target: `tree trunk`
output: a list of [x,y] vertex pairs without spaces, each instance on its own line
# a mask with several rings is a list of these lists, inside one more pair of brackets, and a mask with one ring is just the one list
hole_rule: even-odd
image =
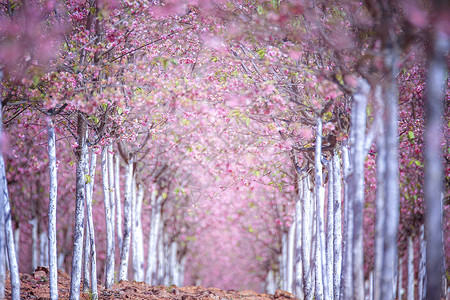
[[[6,257],[5,228],[5,223],[4,206],[0,201],[0,300],[3,300],[5,297],[5,290],[6,270],[5,265],[6,261]],[[0,195],[3,195],[3,184],[0,183]],[[1,148],[0,147],[0,156],[4,156],[1,152]],[[0,108],[1,106],[1,95],[0,97]],[[0,82],[1,80],[1,72],[0,70]],[[0,115],[2,114],[0,109]],[[0,131],[1,129],[1,123],[0,125]],[[0,134],[2,134],[1,130]],[[0,200],[1,202],[1,197]]]
[[334,183],[333,168],[332,159],[329,160],[328,167],[328,186],[327,219],[326,242],[326,278],[328,289],[328,293],[326,296],[327,299],[333,300],[334,298],[333,294],[334,290],[333,279],[333,274],[334,250],[333,246],[334,234],[334,212],[333,208],[334,196]]
[[[377,153],[376,162],[377,184],[375,204],[376,210],[375,233],[374,282],[374,294],[373,296],[374,300],[382,300],[381,295],[382,275],[383,261],[385,225],[385,217],[386,213],[385,209],[386,189],[385,185],[386,167],[386,152],[384,122],[378,122],[377,137]],[[384,109],[384,105],[382,100],[381,87],[377,86],[375,90],[375,95],[378,108],[377,111],[377,118],[382,118]]]
[[[396,299],[402,299],[402,295],[403,285],[402,287],[403,281],[403,270],[404,258],[402,257],[398,257],[398,264],[397,284],[397,288]],[[395,293],[394,294],[395,296]]]
[[333,210],[334,214],[333,216],[334,220],[333,239],[333,249],[334,253],[333,260],[333,289],[334,299],[336,300],[340,299],[341,272],[342,262],[342,208],[341,203],[342,199],[341,176],[341,167],[339,155],[335,148],[332,160],[333,160]]
[[301,254],[302,246],[302,202],[305,200],[302,198],[303,192],[303,180],[300,178],[297,179],[298,189],[298,194],[296,198],[295,211],[295,216],[294,220],[295,224],[295,240],[294,259],[295,257],[294,266],[294,293],[297,298],[304,298],[303,290],[302,277],[302,252]]
[[31,228],[32,242],[31,250],[32,252],[32,266],[33,272],[38,267],[39,263],[39,257],[38,238],[38,221],[36,217],[33,218],[33,219],[28,222],[31,224],[32,230]]
[[44,230],[39,233],[40,247],[40,265],[46,267],[48,267],[48,235],[46,231]]
[[350,165],[348,149],[345,145],[342,147],[344,178],[344,224],[343,233],[344,237],[343,244],[343,255],[342,253],[343,261],[342,260],[343,269],[341,275],[341,284],[340,299],[352,299],[353,295],[353,291],[352,268],[353,268],[352,257],[353,240],[352,239],[353,225],[353,221],[352,198],[349,197],[349,179],[351,166]]
[[419,300],[425,300],[426,298],[427,277],[426,270],[426,248],[425,231],[425,227],[423,223],[420,227],[419,243],[420,245],[419,249],[420,251],[420,258],[419,267],[418,278],[419,276],[418,282],[418,286]]
[[86,163],[85,159],[87,150],[86,139],[87,126],[81,111],[78,114],[78,124],[77,128],[78,140],[78,146],[76,149],[77,158],[76,171],[76,199],[75,218],[74,235],[73,239],[74,243],[73,249],[71,277],[70,294],[70,300],[78,300],[80,296],[81,272],[84,228],[83,227],[84,212],[86,172]]
[[412,235],[408,236],[407,253],[408,251],[407,260],[407,272],[408,276],[407,291],[407,300],[413,300],[415,299],[414,294],[414,253],[413,240]]
[[144,196],[144,189],[141,183],[137,187],[137,193],[135,211],[135,218],[134,222],[136,238],[136,246],[137,256],[136,254],[137,260],[136,264],[137,266],[137,272],[136,281],[140,282],[144,282],[144,251],[143,240],[142,217],[142,207]]
[[90,273],[91,278],[90,282],[91,289],[94,299],[98,299],[97,276],[96,256],[95,233],[92,208],[92,199],[94,183],[95,176],[95,172],[97,160],[97,154],[94,153],[94,151],[91,151],[90,165],[89,170],[89,178],[88,182],[86,186],[86,199],[87,221],[88,228],[87,232],[89,232],[90,258],[90,264],[91,268]]
[[116,222],[117,220],[116,228],[119,250],[119,252],[121,252],[122,246],[122,242],[123,238],[122,233],[122,216],[120,188],[120,181],[119,177],[120,171],[120,158],[117,154],[113,157],[115,157],[114,179],[115,187],[114,192],[115,190],[116,210]]
[[398,90],[395,77],[396,70],[397,55],[395,49],[389,49],[385,59],[388,72],[383,84],[384,112],[384,121],[386,125],[385,133],[386,159],[385,194],[385,226],[384,249],[381,291],[381,299],[393,299],[394,281],[394,277],[396,261],[397,253],[397,237],[399,213],[399,191],[398,168],[398,102]]
[[151,197],[151,223],[149,235],[147,262],[146,283],[153,286],[156,282],[157,258],[157,250],[159,229],[160,219],[160,203],[162,200],[161,196],[157,196],[157,194],[154,190]]
[[131,204],[132,190],[133,168],[133,157],[128,160],[126,168],[125,181],[125,191],[124,214],[124,230],[121,255],[119,273],[119,280],[128,280],[128,267],[130,247],[131,231]]
[[49,274],[50,296],[51,299],[58,299],[57,272],[57,248],[56,225],[57,218],[56,214],[57,202],[57,177],[56,154],[56,143],[54,126],[52,120],[48,119],[47,131],[48,137],[48,146],[49,168],[49,176],[50,180],[49,197],[48,224],[48,235],[49,251],[48,255],[49,259]]
[[[432,55],[429,60],[429,66],[426,90],[426,127],[424,135],[425,148],[424,152],[425,160],[425,180],[424,195],[426,207],[425,219],[425,223],[427,246],[427,255],[426,260],[427,278],[426,299],[439,299],[445,295],[441,295],[442,279],[442,270],[441,265],[444,260],[442,240],[443,233],[442,216],[442,202],[441,194],[443,191],[443,180],[442,159],[441,140],[443,109],[443,101],[445,98],[445,88],[448,76],[447,69],[447,56],[450,45],[450,36],[442,29],[435,29],[436,32],[434,38]],[[440,8],[445,9],[447,7],[435,7],[436,11]]]
[[303,282],[305,298],[307,300],[312,300],[314,297],[313,291],[312,276],[312,270],[311,261],[312,253],[311,248],[312,241],[313,225],[311,216],[312,212],[312,204],[309,187],[309,175],[305,175],[305,177],[301,180],[303,181],[301,193],[302,193],[303,204],[302,209],[302,249],[301,247],[302,254]]
[[108,167],[108,146],[103,146],[101,154],[101,162],[102,184],[104,200],[105,217],[106,231],[106,252],[105,275],[105,286],[108,290],[114,282],[114,258],[113,245],[114,241],[112,233],[112,217],[111,213],[110,190],[108,176],[109,176]]
[[164,274],[165,258],[164,260],[165,254],[165,244],[164,223],[161,212],[160,215],[160,223],[158,235],[158,242],[157,257],[158,261],[157,274],[157,284],[163,284]]
[[353,97],[351,128],[353,139],[351,144],[352,162],[351,164],[352,170],[348,179],[349,189],[349,198],[353,199],[353,242],[352,247],[353,265],[352,269],[353,279],[353,300],[364,300],[364,276],[363,245],[363,218],[364,196],[364,163],[365,155],[364,151],[365,139],[366,117],[366,109],[370,87],[364,79],[359,79],[357,90]]
[[115,231],[116,231],[115,226],[116,205],[115,194],[115,188],[114,171],[113,152],[113,148],[111,144],[108,148],[108,169],[109,181],[108,179],[109,185],[110,196],[111,214],[111,226],[112,248],[111,253],[112,257],[111,264],[112,273],[113,273],[112,277],[113,277],[112,281],[114,282],[115,272]]
[[287,276],[287,270],[286,266],[287,260],[287,234],[283,232],[281,244],[282,245],[281,249],[280,266],[280,288],[283,290],[287,290],[287,286],[286,282]]
[[[85,222],[84,229],[85,227],[84,238],[84,248],[83,253],[84,257],[83,262],[83,290],[84,292],[88,292],[90,288],[91,284],[90,283],[90,277],[91,273],[90,268],[90,253],[91,255],[90,246],[90,235],[89,230],[87,212],[85,218]],[[86,209],[87,207],[87,191],[86,193]]]

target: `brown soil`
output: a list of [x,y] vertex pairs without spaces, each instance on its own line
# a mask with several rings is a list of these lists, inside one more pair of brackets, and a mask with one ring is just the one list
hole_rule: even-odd
[[[206,300],[214,300],[243,299],[250,300],[263,299],[267,300],[272,299],[296,299],[292,294],[280,290],[276,291],[275,295],[263,294],[259,294],[252,291],[239,291],[230,290],[226,291],[215,288],[206,288],[195,286],[184,287],[168,286],[150,286],[142,282],[135,282],[121,281],[107,290],[103,286],[98,285],[99,300],[114,299],[168,299],[191,300],[201,299]],[[32,274],[21,274],[21,299],[49,299],[49,275],[48,268],[40,267]],[[59,299],[69,299],[70,281],[70,277],[62,271],[58,271],[58,281]],[[10,283],[8,278],[5,284],[5,293],[6,299],[11,299]],[[92,298],[89,293],[81,293],[80,299],[84,300],[88,300]]]

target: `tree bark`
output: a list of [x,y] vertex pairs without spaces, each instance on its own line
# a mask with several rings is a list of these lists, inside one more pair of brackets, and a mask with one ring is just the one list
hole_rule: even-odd
[[427,278],[426,273],[426,248],[425,231],[425,227],[423,223],[420,227],[419,244],[421,245],[419,246],[420,256],[418,277],[418,296],[419,300],[425,300],[426,298],[426,289],[427,285],[426,282]]
[[[11,292],[13,300],[20,300],[20,283],[18,267],[15,249],[14,240],[14,234],[12,226],[12,221],[11,210],[8,191],[7,184],[5,169],[5,165],[2,153],[0,156],[0,176],[2,177],[1,182],[3,192],[2,195],[2,204],[4,215],[4,230],[5,234],[6,248],[8,256],[8,260],[10,272]],[[3,122],[1,116],[0,118],[0,135],[3,131],[2,128]],[[2,115],[2,109],[0,103],[0,116]]]
[[56,217],[57,199],[57,177],[56,154],[56,143],[54,126],[52,120],[48,118],[47,134],[48,132],[48,145],[49,167],[49,176],[50,180],[49,197],[48,224],[48,233],[49,251],[48,255],[49,259],[49,275],[50,297],[52,299],[58,299],[57,272],[57,248],[56,227],[57,215]]
[[77,128],[78,140],[78,146],[76,149],[77,160],[76,169],[76,199],[75,218],[74,235],[73,239],[74,243],[73,249],[71,277],[70,294],[70,300],[78,300],[80,296],[81,272],[84,228],[83,227],[84,212],[86,172],[86,163],[85,159],[87,150],[86,139],[87,125],[81,112],[78,112],[78,124]]
[[[84,292],[88,292],[91,286],[90,281],[90,277],[91,273],[90,268],[90,253],[91,255],[90,246],[90,236],[88,222],[88,217],[86,212],[85,218],[85,222],[84,229],[85,229],[84,236],[84,244],[83,257],[84,255],[83,264],[83,290]],[[86,211],[87,209],[87,193],[88,193],[86,190]],[[86,189],[87,190],[87,186]]]
[[112,254],[111,267],[113,275],[112,276],[113,283],[115,279],[115,252],[115,230],[116,232],[115,225],[116,206],[115,193],[115,184],[114,173],[113,150],[112,143],[108,148],[108,171],[109,179],[108,177],[110,197],[111,213],[111,225],[112,247],[112,251],[111,249]]
[[114,264],[113,241],[114,243],[112,232],[112,219],[111,210],[110,193],[108,165],[108,146],[103,146],[101,154],[101,162],[102,184],[104,200],[105,217],[106,233],[106,252],[105,275],[105,286],[108,290],[114,282]]
[[334,292],[333,277],[334,247],[333,241],[334,239],[334,212],[333,208],[334,198],[334,187],[333,164],[331,158],[328,164],[328,187],[327,218],[326,241],[326,277],[328,289],[328,293],[325,298],[332,300],[334,299],[333,292]]
[[[443,101],[445,98],[445,88],[448,76],[447,69],[447,55],[449,51],[450,43],[450,36],[442,29],[435,29],[436,32],[434,37],[432,54],[429,60],[429,65],[426,92],[426,126],[424,136],[425,148],[424,152],[425,160],[425,180],[424,195],[426,208],[425,219],[425,225],[427,246],[426,269],[427,276],[426,299],[439,299],[445,295],[441,295],[442,279],[443,275],[441,265],[444,260],[442,240],[443,233],[442,216],[442,201],[441,195],[443,191],[443,180],[442,159],[441,140],[443,109]],[[447,9],[444,7],[435,7],[436,11],[440,8]]]
[[148,245],[147,264],[146,277],[145,282],[150,285],[156,284],[157,256],[157,250],[159,229],[160,219],[160,203],[162,200],[161,196],[157,195],[156,191],[154,191],[151,196],[151,224],[150,228]]
[[33,271],[38,267],[39,263],[38,234],[38,221],[36,217],[33,218],[33,219],[28,222],[31,224],[32,245],[31,247],[32,255],[31,259],[32,261],[32,267]]
[[[320,299],[327,298],[328,294],[328,285],[326,263],[326,252],[325,235],[324,212],[325,193],[323,185],[322,175],[322,164],[321,160],[322,156],[322,117],[317,117],[316,139],[315,152],[315,181],[316,203],[317,247],[316,246],[317,251],[316,256],[317,258],[316,263],[320,266],[315,270],[320,270],[320,274],[316,274],[316,281],[319,280],[318,289],[319,293],[315,298]],[[320,284],[322,284],[322,291],[320,285]]]
[[385,135],[386,175],[384,180],[385,184],[385,223],[384,228],[385,232],[384,241],[384,249],[382,275],[381,294],[381,299],[393,299],[394,281],[395,268],[397,255],[397,237],[399,214],[399,190],[398,167],[398,88],[396,82],[396,72],[397,54],[394,49],[387,49],[387,54],[385,58],[385,65],[388,69],[387,75],[383,82],[384,113],[385,131]]
[[343,160],[344,178],[344,224],[343,233],[344,237],[343,244],[343,255],[342,253],[343,261],[342,260],[343,269],[341,275],[341,282],[340,299],[352,299],[353,295],[353,289],[352,270],[353,266],[352,257],[353,239],[352,241],[353,223],[353,219],[352,198],[349,197],[349,179],[351,168],[349,159],[349,155],[347,146],[343,146],[342,149]]
[[115,162],[114,175],[115,192],[116,208],[116,229],[119,249],[119,253],[121,251],[122,247],[122,242],[123,238],[122,231],[122,211],[121,204],[120,185],[120,181],[119,177],[120,171],[120,156],[116,154],[117,155],[114,155]]
[[127,163],[126,169],[125,180],[125,191],[124,214],[124,230],[121,255],[119,271],[119,280],[128,280],[128,267],[130,247],[131,233],[131,205],[132,189],[133,167],[133,158],[130,158]]
[[358,83],[357,90],[353,97],[351,128],[353,139],[351,145],[352,161],[351,164],[352,171],[348,179],[349,194],[348,195],[350,199],[353,199],[353,239],[352,249],[353,265],[352,269],[353,279],[353,300],[364,300],[364,272],[363,249],[363,217],[364,195],[364,163],[365,155],[364,151],[366,122],[366,109],[370,87],[364,79],[360,79]]
[[[377,132],[377,153],[376,162],[377,184],[375,204],[376,210],[375,233],[375,243],[374,274],[374,294],[373,296],[374,300],[382,300],[381,295],[382,276],[384,244],[385,224],[385,217],[386,213],[385,209],[386,189],[385,185],[386,167],[386,152],[384,122],[379,122]],[[379,106],[377,110],[377,118],[382,118],[384,109],[384,105],[382,100],[381,87],[377,86],[375,90],[375,94],[377,105]]]
[[295,233],[294,266],[294,276],[295,274],[294,283],[294,293],[297,298],[304,298],[303,292],[302,277],[302,256],[301,252],[302,246],[302,229],[301,225],[302,217],[302,206],[303,198],[302,200],[303,188],[303,182],[301,178],[297,178],[298,190],[298,194],[296,198],[295,211],[295,216],[294,220],[295,224]]
[[136,240],[137,262],[137,272],[136,281],[140,282],[144,282],[144,249],[143,240],[142,217],[142,207],[144,196],[144,190],[143,186],[140,182],[137,186],[137,192],[135,212],[135,222],[134,227],[135,225]]
[[313,228],[312,227],[312,220],[311,216],[312,212],[312,200],[310,196],[309,184],[309,175],[305,175],[305,177],[301,180],[303,181],[301,193],[302,192],[303,205],[302,208],[302,249],[301,247],[302,255],[303,282],[305,299],[310,300],[314,299],[312,280],[312,274],[311,259],[312,253],[311,248]]
[[341,203],[342,199],[342,192],[341,183],[342,179],[341,174],[341,167],[340,158],[338,153],[335,148],[332,159],[333,167],[333,219],[334,217],[333,226],[334,224],[333,233],[333,249],[334,253],[333,258],[333,294],[335,300],[338,300],[340,297],[341,273],[342,263],[342,207]]
[[89,170],[89,180],[86,186],[86,202],[88,233],[89,231],[90,256],[90,264],[91,268],[90,273],[90,285],[91,289],[94,299],[98,299],[97,276],[96,253],[95,237],[95,233],[93,217],[92,206],[92,199],[97,159],[97,154],[93,151],[91,151],[90,165]]

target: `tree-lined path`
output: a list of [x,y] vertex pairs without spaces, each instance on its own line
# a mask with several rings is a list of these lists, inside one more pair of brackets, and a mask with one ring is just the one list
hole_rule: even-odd
[[[240,291],[251,290],[300,299],[433,299],[446,298],[450,253],[450,104],[448,92],[449,8],[444,1],[312,1],[306,0],[204,1],[74,0],[60,1],[0,1],[0,83],[1,87],[0,166],[0,300],[4,295],[6,277],[8,295],[15,299],[26,296],[23,286],[40,278],[18,274],[41,270],[48,283],[50,299],[90,297],[99,298],[128,290],[128,282],[146,282],[144,290],[161,284],[177,296],[201,297],[207,291],[174,288],[193,285]],[[64,296],[60,295],[62,277],[66,278]],[[236,292],[222,297],[242,297]]]

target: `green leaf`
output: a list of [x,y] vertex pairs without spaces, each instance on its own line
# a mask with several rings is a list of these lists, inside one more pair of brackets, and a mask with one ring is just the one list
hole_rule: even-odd
[[266,50],[264,49],[258,49],[257,52],[258,55],[261,60],[265,58]]
[[101,107],[102,107],[105,112],[107,108],[107,103],[101,103]]
[[165,199],[167,199],[168,196],[166,192],[163,192],[162,194],[162,198]]
[[85,184],[87,184],[91,183],[92,179],[90,176],[91,175],[85,174]]
[[254,230],[251,225],[250,226],[249,224],[247,229],[249,233],[253,233],[254,231]]
[[408,134],[409,139],[412,140],[416,137],[415,136],[413,132],[414,131],[409,131]]
[[263,7],[262,6],[258,6],[257,9],[258,14],[261,15],[265,14],[265,11]]

